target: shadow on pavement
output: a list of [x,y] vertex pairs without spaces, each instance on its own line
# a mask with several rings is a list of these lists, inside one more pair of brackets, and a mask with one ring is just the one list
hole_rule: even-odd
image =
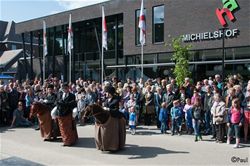
[[[136,134],[137,135],[141,135],[145,136],[150,135],[157,135],[162,134],[160,132],[148,131],[138,131],[137,129]],[[130,132],[126,133],[129,134],[130,134]]]
[[20,166],[43,166],[43,165],[32,161],[23,159],[18,157],[11,157],[4,159],[0,160],[0,165],[3,166],[13,166],[15,165]]
[[187,154],[190,152],[180,151],[176,151],[168,150],[161,148],[157,147],[141,146],[136,145],[126,144],[125,149],[122,150],[117,152],[109,152],[109,154],[120,155],[127,155],[130,157],[127,159],[139,159],[150,158],[154,158],[158,156],[158,155],[165,154],[175,154],[182,153]]
[[76,144],[71,147],[87,148],[96,148],[95,141],[94,137],[86,137],[88,138],[84,137],[80,137],[82,138],[78,138],[78,140]]
[[6,127],[5,125],[4,127],[0,127],[0,133],[9,132],[13,132],[18,128],[25,128],[23,127],[16,127],[12,128],[8,126]]

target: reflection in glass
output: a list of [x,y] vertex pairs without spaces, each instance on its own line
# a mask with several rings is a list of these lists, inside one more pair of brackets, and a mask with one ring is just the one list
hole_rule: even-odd
[[158,6],[153,8],[153,18],[154,16],[153,23],[153,43],[164,42],[164,6]]

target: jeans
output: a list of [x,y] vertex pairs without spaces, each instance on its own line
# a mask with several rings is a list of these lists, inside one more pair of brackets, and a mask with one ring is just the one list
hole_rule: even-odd
[[192,129],[193,127],[192,122],[192,118],[188,118],[187,117],[186,122],[187,129]]
[[166,124],[167,121],[166,120],[164,121],[165,120],[161,121],[161,125],[160,130],[161,128],[161,133],[166,133],[166,128],[167,122]]
[[211,120],[211,112],[210,111],[206,111],[205,114],[205,132],[206,134],[210,134],[211,130],[211,122],[210,124]]
[[173,135],[176,129],[179,134],[180,132],[180,128],[181,124],[180,120],[182,120],[180,118],[176,119],[173,118],[172,121],[172,133]]
[[234,133],[236,138],[240,138],[240,128],[239,124],[230,124],[230,127],[228,129],[228,137],[232,137],[233,135]]
[[195,134],[195,136],[200,136],[200,127],[201,121],[199,120],[193,119],[193,126]]
[[159,117],[160,107],[159,106],[155,106],[155,110],[156,114],[155,117],[156,115],[155,119],[156,117],[156,122],[157,128],[160,128],[161,124],[160,120],[159,122]]

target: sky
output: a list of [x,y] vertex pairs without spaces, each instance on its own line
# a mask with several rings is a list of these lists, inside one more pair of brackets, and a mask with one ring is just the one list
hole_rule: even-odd
[[0,0],[0,20],[7,21],[12,21],[19,22],[26,21],[32,19],[57,13],[73,9],[98,3],[103,2],[109,0]]

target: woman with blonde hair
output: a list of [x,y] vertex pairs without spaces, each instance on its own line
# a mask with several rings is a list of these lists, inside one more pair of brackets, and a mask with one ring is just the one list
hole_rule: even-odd
[[225,106],[225,102],[223,102],[221,97],[219,93],[216,93],[214,96],[214,101],[213,105],[211,109],[211,113],[213,117],[213,124],[215,125],[216,133],[216,142],[222,143],[223,141],[224,143],[224,138],[226,130],[227,116],[227,112]]
[[145,110],[146,108],[145,113],[145,125],[151,125],[152,116],[153,116],[155,111],[154,106],[155,105],[154,102],[154,95],[151,90],[151,86],[149,84],[146,88],[145,99],[146,100],[145,105]]

